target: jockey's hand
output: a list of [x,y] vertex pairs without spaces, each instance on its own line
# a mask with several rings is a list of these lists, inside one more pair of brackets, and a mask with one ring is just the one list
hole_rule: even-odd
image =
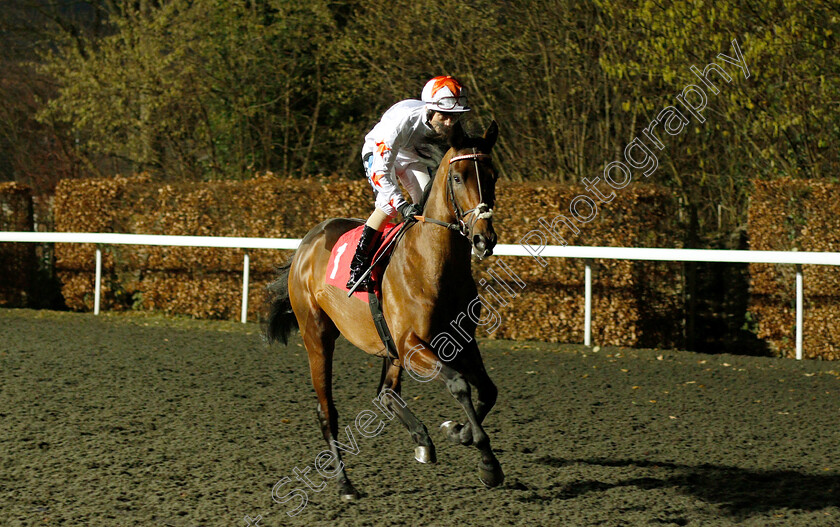
[[422,215],[422,211],[421,207],[417,204],[406,202],[399,206],[398,210],[404,219],[414,218],[412,217]]

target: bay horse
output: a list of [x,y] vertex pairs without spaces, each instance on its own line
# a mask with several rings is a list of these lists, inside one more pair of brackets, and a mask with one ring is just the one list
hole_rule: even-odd
[[[450,441],[476,447],[480,451],[479,478],[488,488],[500,485],[505,477],[481,423],[497,401],[497,388],[487,374],[475,339],[476,323],[463,317],[478,292],[471,273],[471,251],[480,259],[490,256],[497,240],[492,221],[497,174],[489,154],[498,136],[498,126],[494,120],[481,137],[468,137],[458,123],[453,130],[449,148],[427,190],[421,221],[409,228],[394,249],[381,280],[382,308],[400,360],[390,359],[376,329],[367,303],[324,281],[332,249],[341,235],[362,224],[364,220],[337,218],[323,222],[307,233],[292,258],[279,268],[279,278],[269,286],[271,309],[266,330],[267,341],[286,341],[293,328],[299,328],[308,356],[311,377],[318,401],[317,411],[322,433],[329,446],[341,498],[349,501],[360,496],[348,479],[335,441],[338,437],[338,416],[332,395],[332,363],[335,341],[340,334],[366,353],[384,358],[379,394],[382,402],[396,414],[416,444],[415,457],[419,462],[436,462],[434,445],[426,428],[405,405],[396,403],[394,397],[382,397],[388,390],[400,394],[401,372],[405,367],[420,377],[440,379],[465,411],[468,422],[463,425],[448,420],[440,427]],[[434,336],[451,329],[450,323],[457,320],[469,340],[454,357],[440,358],[442,350],[433,348]],[[471,397],[471,384],[478,394],[475,407]]]

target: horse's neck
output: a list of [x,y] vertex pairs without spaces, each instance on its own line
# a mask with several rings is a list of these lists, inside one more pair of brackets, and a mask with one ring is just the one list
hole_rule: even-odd
[[[409,230],[404,241],[408,253],[422,263],[425,270],[430,279],[440,280],[443,273],[452,273],[454,278],[463,279],[465,275],[470,277],[470,245],[461,234],[436,224],[424,223]],[[451,151],[443,160],[439,169],[432,182],[432,188],[427,199],[424,211],[424,217],[448,223],[457,223],[449,201],[447,192],[448,160],[451,156]]]
[[448,181],[448,160],[451,156],[447,155],[442,162],[432,182],[432,188],[427,199],[424,210],[424,216],[440,221],[448,223],[452,223],[456,222],[455,214],[451,207],[449,196],[447,191]]

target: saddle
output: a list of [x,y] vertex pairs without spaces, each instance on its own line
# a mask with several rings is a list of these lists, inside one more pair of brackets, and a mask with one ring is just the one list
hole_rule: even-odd
[[[325,279],[326,283],[334,286],[346,292],[350,290],[346,287],[350,274],[350,265],[364,226],[362,225],[347,232],[341,236],[333,247],[331,253]],[[387,224],[383,232],[382,240],[372,259],[372,266],[371,277],[375,293],[380,294],[379,287],[384,271],[395,243],[391,243],[398,232],[399,224]],[[368,301],[368,292],[358,289],[352,293],[354,297],[364,301]]]
[[[405,233],[416,221],[411,221],[398,224],[387,224],[383,232],[382,240],[372,259],[370,278],[372,293],[358,290],[354,291],[353,296],[361,300],[368,302],[376,329],[391,359],[398,360],[398,353],[389,329],[385,320],[381,305],[381,280],[394,248]],[[350,271],[350,262],[361,235],[364,224],[342,235],[333,247],[327,268],[325,282],[344,291],[350,291],[346,286],[349,279]]]

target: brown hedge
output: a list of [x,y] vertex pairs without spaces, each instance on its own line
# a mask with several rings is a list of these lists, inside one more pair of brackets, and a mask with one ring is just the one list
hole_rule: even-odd
[[[821,181],[782,178],[770,181],[755,181],[748,214],[748,226],[751,250],[788,250],[840,252],[840,185]],[[754,314],[758,322],[758,337],[766,339],[779,354],[792,357],[795,352],[795,265],[750,264],[751,284],[750,312]],[[802,267],[805,298],[803,352],[805,356],[832,359],[840,358],[840,345],[837,338],[840,334],[840,326],[836,320],[836,314],[840,304],[840,268],[833,266],[806,266]]]
[[[808,299],[805,304],[803,335],[803,358],[830,360],[840,360],[840,347],[836,344],[840,338],[840,320],[837,316],[838,301],[837,297],[814,297]],[[790,303],[782,302],[777,298],[765,295],[751,297],[750,309],[759,319],[758,337],[766,340],[774,351],[781,356],[791,358],[795,357],[795,308]]]
[[[35,244],[29,243],[0,243],[0,302],[0,306],[13,307],[22,307],[28,305],[35,270],[37,265]],[[32,193],[29,187],[13,182],[0,183],[0,231],[30,232],[34,230]]]
[[[299,238],[317,223],[332,217],[366,217],[372,209],[372,196],[366,182],[329,179],[292,180],[266,175],[244,182],[219,182],[160,185],[143,174],[127,178],[62,181],[57,188],[54,212],[57,230],[196,235]],[[109,246],[104,251],[105,282],[102,306],[107,309],[143,309],[214,318],[239,318],[243,250],[204,248]],[[680,265],[602,260],[594,264],[595,309],[593,338],[601,344],[648,345],[680,333],[682,276]],[[544,268],[531,258],[502,257],[528,285],[521,297],[499,312],[505,323],[495,336],[578,342],[582,340],[584,262],[552,258]],[[617,198],[602,207],[593,222],[580,226],[580,236],[566,239],[573,245],[630,246],[679,246],[673,225],[673,201],[665,189],[639,185],[617,192]],[[515,244],[531,230],[539,228],[538,218],[567,214],[569,203],[583,188],[549,184],[498,183],[495,226],[501,243]],[[55,249],[67,306],[81,310],[92,309],[93,246],[60,245]],[[288,251],[250,250],[251,270],[249,319],[263,317],[262,286],[270,281],[274,268],[292,254]],[[478,278],[495,259],[474,267]]]

